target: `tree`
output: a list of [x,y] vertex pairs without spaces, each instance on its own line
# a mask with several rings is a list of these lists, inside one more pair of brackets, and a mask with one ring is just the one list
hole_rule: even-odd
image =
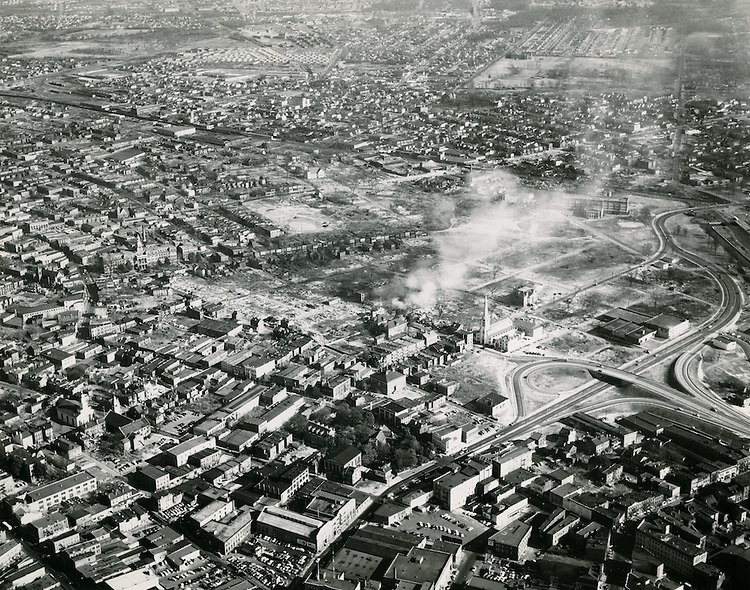
[[332,420],[333,425],[342,427],[347,426],[353,424],[352,415],[352,409],[345,403],[342,403],[334,405],[335,415]]
[[334,440],[334,447],[339,448],[352,446],[356,446],[356,435],[353,427],[350,426],[337,431]]
[[428,441],[421,445],[421,452],[418,457],[419,462],[420,464],[428,461],[434,458],[435,454],[435,449],[433,443]]
[[368,410],[362,410],[362,424],[368,427],[372,428],[375,423],[375,417],[373,413]]
[[494,282],[496,281],[499,274],[502,269],[502,265],[498,262],[494,262],[491,267],[492,271],[492,281]]
[[398,471],[412,467],[418,463],[418,457],[421,453],[422,449],[420,443],[412,434],[407,432],[399,442],[397,447],[394,451],[393,456],[393,465]]
[[308,420],[305,416],[301,414],[297,414],[290,419],[286,424],[284,428],[296,438],[300,439],[304,437],[307,429]]
[[370,412],[361,408],[349,406],[346,402],[340,402],[334,406],[336,412],[336,416],[333,420],[333,424],[337,426],[355,426],[361,424],[371,427],[374,423],[374,415]]
[[410,448],[400,448],[395,450],[393,458],[393,465],[396,470],[399,471],[413,467],[417,464],[417,455],[414,449]]
[[641,209],[637,217],[638,220],[646,224],[651,222],[653,207],[649,206],[645,206],[641,208]]
[[363,446],[362,449],[363,456],[362,457],[362,461],[365,466],[370,466],[377,463],[379,455],[378,450],[372,442],[369,442]]
[[48,472],[48,466],[44,463],[40,461],[34,463],[32,470],[32,475],[34,479],[38,480],[43,478],[47,476]]
[[369,426],[363,422],[361,422],[353,427],[352,427],[355,439],[359,445],[367,444],[373,432],[372,426]]
[[586,207],[585,202],[578,201],[573,207],[572,212],[575,217],[581,217],[586,218]]
[[310,420],[324,424],[328,424],[331,420],[331,409],[327,407],[317,409],[310,414]]
[[703,361],[711,363],[715,362],[720,358],[719,352],[714,349],[710,348],[706,349],[702,356]]

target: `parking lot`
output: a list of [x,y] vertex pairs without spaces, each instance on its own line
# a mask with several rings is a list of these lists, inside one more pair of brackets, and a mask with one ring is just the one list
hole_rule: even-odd
[[200,558],[188,563],[188,568],[183,571],[179,571],[174,568],[168,566],[161,573],[160,584],[165,590],[180,589],[190,589],[209,590],[217,587],[235,578],[230,572],[215,563],[203,558]]
[[177,410],[169,415],[160,429],[164,434],[169,436],[178,437],[187,432],[194,423],[205,416],[187,410]]
[[243,574],[251,577],[265,586],[272,587],[279,586],[284,587],[288,585],[296,575],[309,565],[313,556],[308,552],[298,547],[288,544],[282,544],[274,541],[268,537],[260,535],[248,541],[241,546],[239,552],[226,559]]
[[459,539],[462,544],[466,544],[486,531],[487,527],[467,515],[460,513],[454,513],[433,507],[425,507],[423,511],[415,511],[393,527],[399,530],[417,534],[432,540],[437,540],[447,536]]

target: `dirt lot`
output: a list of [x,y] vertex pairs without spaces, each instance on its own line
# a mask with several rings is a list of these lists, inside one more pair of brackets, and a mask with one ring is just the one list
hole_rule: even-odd
[[643,292],[631,285],[624,279],[616,279],[605,284],[599,285],[577,293],[567,299],[558,301],[535,312],[541,317],[554,322],[558,325],[565,327],[586,330],[594,325],[592,319],[613,307],[621,306],[626,307],[642,301],[644,297]]
[[591,284],[613,275],[640,262],[643,257],[618,248],[603,240],[587,246],[575,254],[546,264],[535,270],[543,281],[544,277],[561,282],[569,289]]
[[303,201],[296,199],[280,197],[273,197],[265,199],[254,200],[246,205],[248,209],[261,215],[291,234],[299,234],[328,232],[339,227],[340,223],[334,220],[332,216],[327,215],[326,209],[322,207],[314,207]]
[[543,393],[564,393],[572,390],[592,380],[592,378],[588,371],[577,368],[555,367],[535,371],[528,375],[527,384],[531,387]]
[[642,355],[644,351],[635,347],[615,346],[613,345],[591,356],[588,360],[612,366],[617,367]]
[[530,282],[537,287],[538,301],[543,304],[562,293],[568,293],[578,288],[598,282],[638,263],[643,257],[623,249],[602,238],[588,234],[582,229],[563,219],[552,234],[533,238],[521,225],[516,232],[508,232],[493,250],[482,257],[468,260],[469,266],[464,284],[467,290],[480,294],[488,293],[509,307],[514,307],[510,300],[510,292],[519,285]]
[[714,280],[705,272],[694,267],[677,265],[669,269],[655,270],[646,280],[652,284],[658,285],[669,291],[675,291],[707,303],[714,304],[718,302],[720,292]]
[[[611,217],[592,221],[561,215],[557,210],[544,213],[549,219],[540,231],[530,231],[529,226],[519,222],[516,228],[503,228],[504,237],[498,244],[497,251],[477,260],[468,278],[468,289],[488,291],[500,294],[512,283],[531,281],[537,285],[540,302],[551,299],[557,293],[567,293],[579,287],[591,285],[639,263],[654,251],[657,241],[649,224],[629,218]],[[631,197],[632,209],[640,215],[646,207],[651,210],[674,208],[675,202],[641,197]]]
[[542,343],[537,346],[537,350],[542,351],[553,356],[580,357],[586,358],[605,348],[609,347],[609,343],[603,339],[581,331],[573,331],[562,329],[556,330]]
[[402,187],[394,186],[389,180],[390,176],[366,166],[353,167],[334,162],[326,167],[326,177],[310,181],[320,192],[328,214],[345,224],[347,230],[355,232],[398,227],[419,226],[424,220],[423,213],[431,208],[429,201],[424,201],[429,197],[408,185]]
[[543,392],[524,387],[522,390],[524,407],[526,411],[526,416],[557,400],[561,394],[561,392]]
[[204,302],[219,302],[224,304],[226,315],[236,311],[240,320],[248,320],[253,317],[266,317],[270,315],[280,318],[287,318],[294,324],[307,331],[332,337],[338,337],[343,326],[354,324],[362,310],[361,306],[341,300],[319,295],[304,286],[296,286],[254,271],[235,273],[230,279],[218,282],[190,276],[175,278],[174,285],[176,289],[192,292],[202,298]]
[[657,289],[650,292],[646,298],[641,303],[631,306],[635,311],[639,311],[648,315],[656,315],[660,313],[669,314],[689,319],[694,325],[708,318],[719,300],[719,295],[713,302],[708,302],[665,289]]
[[593,230],[607,236],[611,236],[615,238],[624,245],[628,246],[644,254],[647,254],[655,250],[658,243],[655,235],[649,226],[639,221],[626,218],[606,217],[600,220],[587,220],[585,224]]
[[666,313],[688,318],[695,324],[707,318],[714,309],[719,297],[713,284],[703,273],[690,271],[675,276],[680,281],[649,278],[644,280],[638,280],[622,277],[602,285],[585,290],[568,299],[559,301],[534,312],[540,317],[553,323],[557,326],[577,331],[590,331],[600,323],[595,319],[607,310],[617,307],[631,307],[644,313],[654,315]]
[[505,383],[506,375],[518,365],[508,360],[497,353],[487,350],[477,350],[473,353],[465,356],[462,362],[452,366],[440,367],[433,372],[437,378],[446,378],[461,383],[457,393],[451,396],[454,401],[461,404],[465,404],[489,393],[498,393],[507,397],[508,393]]
[[750,381],[750,365],[743,349],[739,347],[732,351],[723,351],[707,346],[702,351],[703,358],[699,365],[699,375],[705,385],[726,399],[737,394],[743,394]]

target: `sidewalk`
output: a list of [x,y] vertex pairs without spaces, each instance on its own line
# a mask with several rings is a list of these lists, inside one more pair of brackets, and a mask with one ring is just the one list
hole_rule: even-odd
[[372,481],[367,481],[356,486],[356,490],[376,496],[380,496],[388,489],[408,479],[419,472],[435,464],[435,459],[415,467],[401,472],[387,483]]

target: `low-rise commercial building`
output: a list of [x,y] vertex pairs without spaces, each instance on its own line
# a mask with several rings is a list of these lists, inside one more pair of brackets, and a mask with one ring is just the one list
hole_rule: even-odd
[[80,472],[57,481],[37,488],[26,493],[23,498],[27,510],[45,513],[65,500],[82,497],[97,490],[97,478],[86,472]]
[[531,526],[519,520],[515,520],[501,530],[491,536],[488,540],[488,551],[500,557],[516,560],[518,560],[528,548],[532,530]]

